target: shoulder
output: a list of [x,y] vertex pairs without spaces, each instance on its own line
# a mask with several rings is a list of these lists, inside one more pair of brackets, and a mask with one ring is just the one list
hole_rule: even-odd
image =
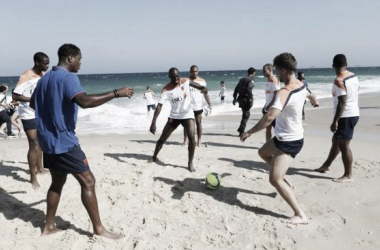
[[341,89],[345,89],[343,79],[339,77],[337,77],[334,81],[334,85],[337,87]]
[[35,78],[40,78],[40,76],[35,74],[32,70],[28,70],[26,71],[21,75],[17,84],[16,83],[16,87],[22,84],[23,83]]

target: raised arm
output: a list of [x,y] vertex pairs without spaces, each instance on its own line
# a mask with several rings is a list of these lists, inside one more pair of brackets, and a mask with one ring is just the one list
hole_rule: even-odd
[[86,95],[88,94],[82,92],[78,94],[73,98],[73,102],[77,103],[80,107],[85,108],[90,108],[99,106],[115,98],[122,97],[126,97],[130,98],[134,93],[134,92],[133,88],[124,87],[116,90],[105,93],[100,94],[96,94]]
[[30,99],[32,98],[24,96],[13,92],[12,95],[12,99],[17,101],[26,102],[30,102]]

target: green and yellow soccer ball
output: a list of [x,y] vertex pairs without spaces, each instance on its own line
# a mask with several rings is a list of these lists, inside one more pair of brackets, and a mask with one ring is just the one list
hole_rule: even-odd
[[221,184],[221,178],[219,174],[215,173],[210,173],[208,174],[207,174],[205,182],[206,184],[206,188],[212,190],[216,190]]

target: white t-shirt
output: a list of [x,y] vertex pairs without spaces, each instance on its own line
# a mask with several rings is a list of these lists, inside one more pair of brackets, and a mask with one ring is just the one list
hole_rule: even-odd
[[[274,94],[274,92],[279,90],[280,88],[280,83],[276,84],[272,82],[268,82],[266,83],[265,94],[266,100],[265,107],[267,107],[269,105],[273,98]],[[266,111],[266,108],[265,109]]]
[[336,111],[338,103],[338,97],[341,96],[346,95],[346,104],[343,112],[341,118],[348,117],[354,117],[359,116],[358,96],[359,92],[359,81],[357,76],[353,75],[343,79],[343,86],[339,86],[334,83],[332,87],[332,91],[334,107],[334,114],[336,114]]
[[[0,94],[0,103],[4,105],[5,104],[7,104],[7,99],[6,95],[2,94]],[[0,112],[4,110],[5,110],[5,108],[1,106],[0,107]]]
[[222,97],[226,96],[225,95],[226,87],[222,87],[219,95]]
[[[21,84],[14,89],[14,93],[27,97],[31,97],[31,96],[35,89],[38,81],[41,78],[34,78],[32,79],[27,81]],[[35,111],[29,106],[29,102],[20,102],[19,109],[18,108],[20,118],[24,120],[28,120],[36,118],[35,117]]]
[[[192,106],[193,110],[196,111],[202,110],[203,93],[201,93],[201,90],[199,90],[190,86]],[[200,78],[201,79],[195,79],[197,80],[193,82],[195,82],[202,86],[205,86],[206,88],[206,84],[205,80]]]
[[153,97],[153,92],[151,91],[147,91],[149,92],[145,92],[144,95],[144,96],[146,100],[146,105],[154,105],[155,103]]
[[276,138],[280,141],[293,141],[302,139],[304,130],[302,123],[302,111],[303,107],[306,97],[310,95],[306,88],[305,85],[297,89],[291,91],[283,107],[278,94],[276,97],[276,100],[271,108],[276,108],[283,112],[276,118],[275,134]]
[[191,104],[190,90],[189,79],[181,78],[180,81],[179,86],[175,87],[174,89],[168,90],[164,88],[160,96],[158,103],[163,104],[167,101],[169,101],[171,105],[170,118],[177,119],[185,119],[194,118],[194,113]]

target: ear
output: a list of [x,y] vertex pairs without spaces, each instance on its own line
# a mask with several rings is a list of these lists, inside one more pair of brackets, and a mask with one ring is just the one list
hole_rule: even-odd
[[68,60],[68,61],[70,64],[73,60],[73,56],[71,55],[69,55]]

